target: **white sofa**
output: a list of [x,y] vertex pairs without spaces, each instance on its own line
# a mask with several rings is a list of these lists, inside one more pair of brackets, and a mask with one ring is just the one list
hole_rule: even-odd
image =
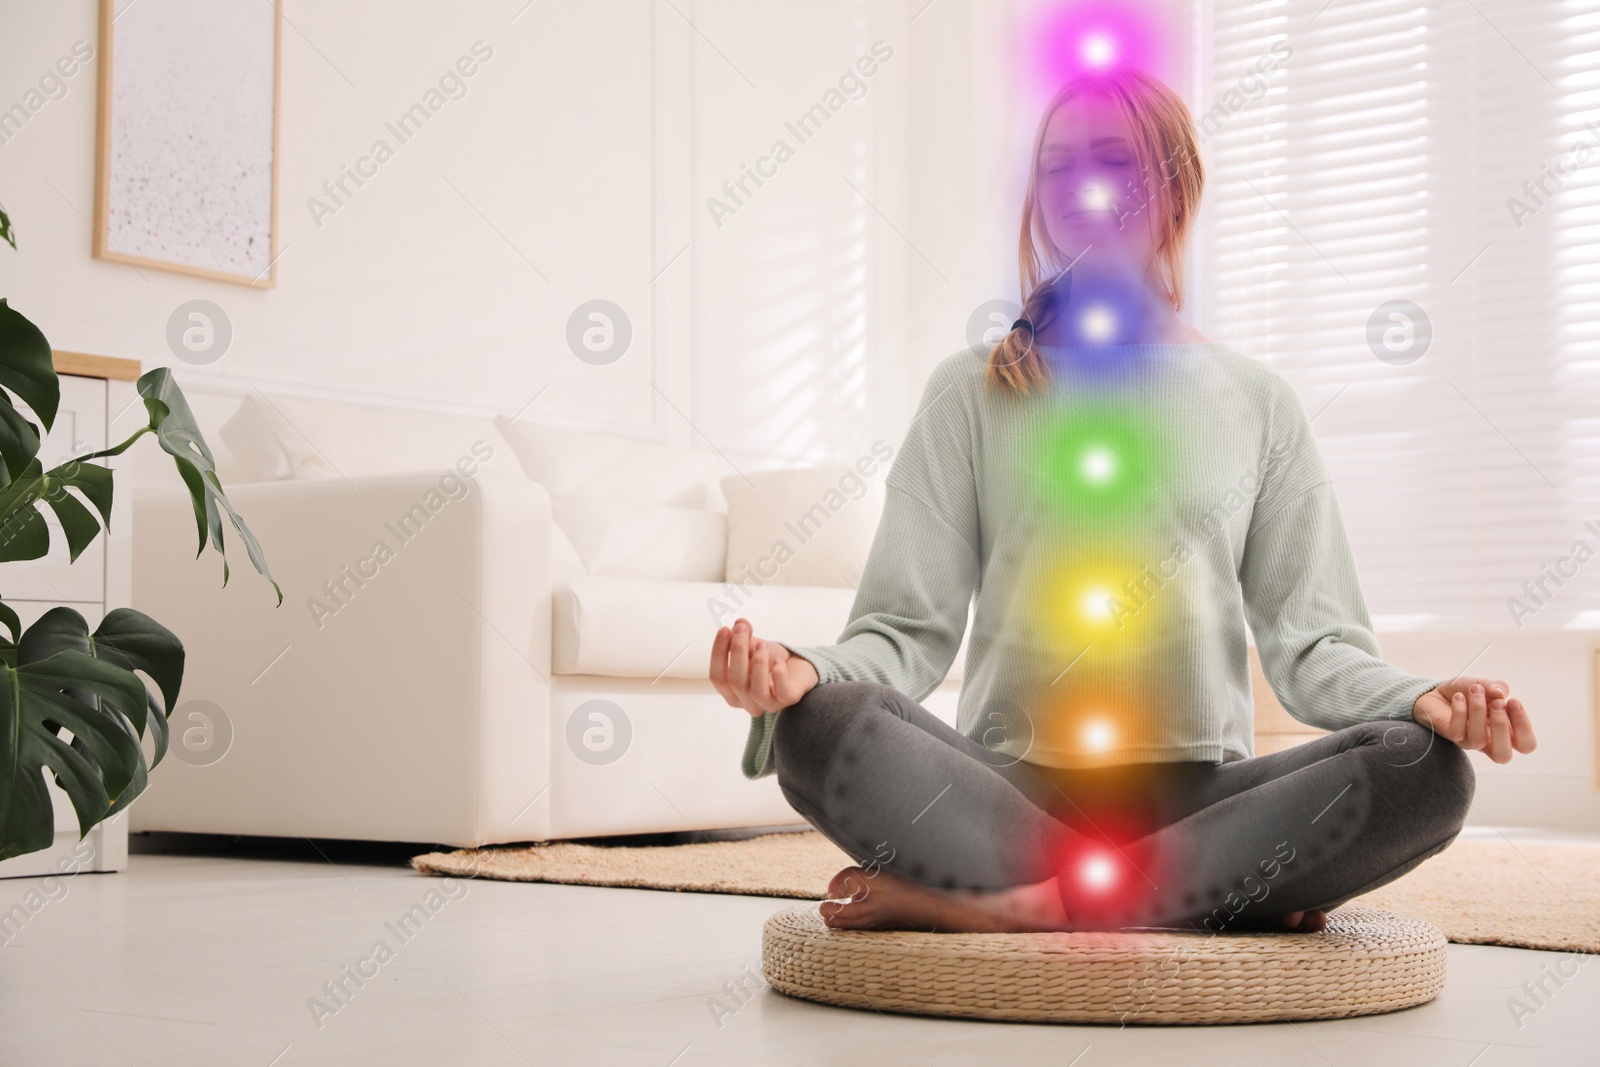
[[[224,590],[214,556],[196,563],[190,507],[167,470],[149,479],[135,508],[133,604],[176,630],[190,653],[183,699],[172,721],[175,746],[221,715],[234,733],[220,761],[168,759],[129,813],[133,829],[448,843],[455,845],[798,823],[772,778],[746,782],[738,768],[747,722],[705,682],[705,664],[716,622],[706,604],[718,597],[770,634],[801,644],[832,642],[849,614],[850,587],[876,519],[871,496],[851,504],[784,574],[835,585],[754,585],[748,599],[720,583],[728,530],[718,478],[729,469],[719,457],[567,430],[277,398],[197,405],[233,499],[258,535],[286,595],[280,609],[235,545],[232,582]],[[1420,674],[1476,673],[1508,678],[1534,711],[1541,751],[1502,767],[1475,756],[1480,781],[1472,822],[1600,831],[1600,714],[1595,691],[1600,645],[1591,631],[1380,632],[1387,658]],[[1272,751],[1314,734],[1283,714],[1257,677],[1257,751]],[[470,490],[455,500],[440,480],[480,442],[491,454],[473,465]],[[951,675],[926,704],[953,722],[961,654]],[[422,503],[429,518],[401,544],[396,521]],[[735,525],[735,553],[749,552],[753,531]],[[392,558],[374,561],[376,541],[390,542]],[[780,501],[773,519],[798,514]]]
[[[722,584],[727,523],[718,480],[731,469],[716,455],[555,428],[262,396],[245,400],[215,438],[229,496],[256,533],[285,595],[281,608],[233,540],[231,582],[223,589],[215,557],[194,561],[195,535],[187,497],[170,489],[144,488],[136,505],[134,604],[179,633],[189,651],[183,697],[172,719],[175,754],[153,773],[150,789],[130,811],[133,829],[426,842],[461,846],[574,837],[799,823],[772,778],[750,782],[738,770],[748,720],[718,697],[705,677],[717,598],[753,621],[759,631],[801,643],[831,643],[845,623],[855,593],[848,586],[758,585],[745,595]],[[862,556],[877,515],[866,511],[836,528],[844,556]],[[220,760],[189,759],[185,736],[202,746],[232,729],[231,746]],[[958,673],[928,703],[952,720]]]

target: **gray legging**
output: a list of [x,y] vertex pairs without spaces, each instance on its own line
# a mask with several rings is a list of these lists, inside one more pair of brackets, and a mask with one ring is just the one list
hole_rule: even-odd
[[1250,926],[1261,917],[1335,906],[1399,877],[1448,845],[1459,834],[1476,786],[1467,756],[1459,747],[1415,722],[1376,722],[1350,727],[1278,753],[1221,764],[1186,762],[1065,770],[1012,761],[957,732],[906,696],[879,683],[837,682],[817,686],[797,704],[779,713],[772,746],[780,787],[796,810],[873,875],[881,868],[918,883],[949,888],[997,889],[1059,877],[1060,894],[1074,929],[1201,924],[1213,932]]

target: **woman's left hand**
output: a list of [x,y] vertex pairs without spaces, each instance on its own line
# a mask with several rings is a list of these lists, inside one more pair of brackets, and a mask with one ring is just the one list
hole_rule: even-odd
[[1520,700],[1509,697],[1509,685],[1503,681],[1474,678],[1459,678],[1443,683],[1418,697],[1413,706],[1414,720],[1468,750],[1481,750],[1496,763],[1509,763],[1514,751],[1526,754],[1535,751],[1536,742],[1528,713]]

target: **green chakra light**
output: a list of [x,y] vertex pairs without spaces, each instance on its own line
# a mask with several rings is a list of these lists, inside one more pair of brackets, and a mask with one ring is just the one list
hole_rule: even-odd
[[1120,518],[1140,509],[1154,498],[1162,477],[1159,432],[1148,412],[1131,410],[1125,405],[1079,401],[1060,403],[1050,412],[1039,436],[1034,465],[1038,498],[1049,510],[1066,512],[1078,518]]

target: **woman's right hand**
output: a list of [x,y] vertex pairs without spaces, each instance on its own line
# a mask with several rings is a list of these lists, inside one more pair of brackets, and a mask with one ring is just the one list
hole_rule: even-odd
[[721,627],[716,634],[710,660],[709,679],[730,706],[743,708],[754,718],[792,706],[819,683],[816,668],[803,657],[794,654],[781,644],[756,638],[748,620],[736,619],[732,628]]

